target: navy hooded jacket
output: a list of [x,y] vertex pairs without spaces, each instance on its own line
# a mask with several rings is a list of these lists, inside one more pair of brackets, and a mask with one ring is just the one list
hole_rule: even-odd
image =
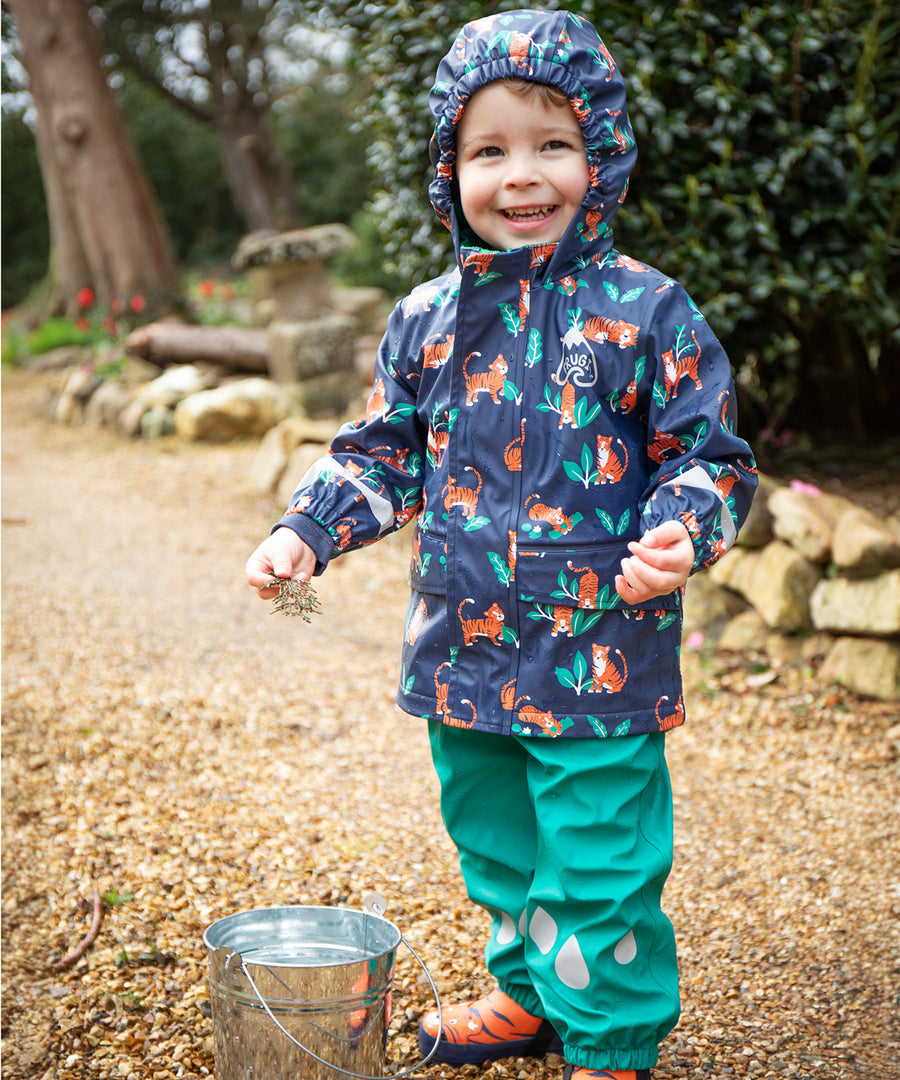
[[[696,569],[710,565],[731,545],[749,507],[756,481],[751,449],[734,434],[734,393],[729,360],[697,308],[676,281],[614,250],[610,222],[625,196],[636,154],[621,75],[590,23],[565,12],[518,11],[491,16],[465,26],[440,66],[429,103],[434,114],[432,205],[453,236],[458,265],[452,272],[415,289],[392,313],[380,351],[366,418],[340,429],[327,455],[308,470],[279,525],[291,527],[316,551],[319,573],[332,557],[378,539],[415,518],[408,608],[398,702],[405,711],[441,722],[493,733],[559,737],[603,737],[666,730],[684,722],[680,669],[681,591],[628,608],[613,586],[629,541],[669,519],[683,521],[693,539]],[[489,82],[510,77],[547,83],[564,91],[582,127],[591,183],[583,202],[560,242],[499,252],[482,249],[461,218],[455,193],[456,126],[470,96]]]

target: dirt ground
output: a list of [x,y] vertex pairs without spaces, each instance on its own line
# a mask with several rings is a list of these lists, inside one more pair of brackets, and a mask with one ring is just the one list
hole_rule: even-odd
[[[481,957],[486,919],[467,904],[439,815],[424,723],[400,714],[393,701],[403,617],[408,536],[401,535],[339,561],[317,585],[323,613],[310,624],[276,615],[242,581],[243,562],[281,510],[254,491],[247,477],[257,443],[197,447],[173,440],[127,442],[108,433],[61,427],[45,419],[46,377],[3,374],[3,1078],[147,1080],[215,1075],[202,932],[213,920],[236,911],[287,903],[358,907],[373,889],[387,897],[388,914],[426,961],[446,1001],[490,987]],[[727,658],[703,652],[685,655],[689,724],[668,739],[676,802],[676,864],[666,895],[682,954],[683,1018],[664,1046],[653,1078],[790,1077],[808,1080],[889,1080],[900,1075],[899,709],[818,685],[808,668],[765,669],[758,656]],[[427,984],[402,949],[395,982],[390,1061],[412,1062],[417,1018],[430,999]],[[561,1076],[561,1060],[517,1060],[462,1074],[542,1080]],[[103,897],[98,938],[80,961],[60,972],[51,968],[89,932],[94,885]],[[437,1065],[421,1072],[432,1080],[455,1073]]]

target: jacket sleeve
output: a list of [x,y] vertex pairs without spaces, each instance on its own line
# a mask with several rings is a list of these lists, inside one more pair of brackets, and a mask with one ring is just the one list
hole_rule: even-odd
[[682,522],[690,533],[695,549],[694,570],[713,564],[733,543],[750,507],[757,482],[756,466],[749,445],[735,434],[736,410],[734,387],[729,359],[699,311],[681,287],[673,283],[662,295],[652,329],[655,369],[647,362],[653,381],[648,417],[648,466],[651,477],[641,502],[643,532],[673,518]]
[[316,574],[321,574],[331,557],[365,545],[405,525],[421,507],[427,434],[416,411],[415,357],[405,358],[400,364],[402,316],[398,305],[391,316],[377,356],[373,388],[367,403],[366,419],[343,425],[335,436],[326,454],[315,462],[299,482],[285,514],[273,528],[289,527],[308,543],[317,556]]

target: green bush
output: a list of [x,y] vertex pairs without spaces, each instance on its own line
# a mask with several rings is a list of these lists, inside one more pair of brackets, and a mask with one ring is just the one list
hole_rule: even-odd
[[[628,3],[571,0],[563,6],[592,20],[626,76],[639,157],[629,196],[616,221],[616,246],[684,282],[733,356],[743,400],[745,427],[774,436],[787,426],[856,435],[896,431],[896,401],[900,399],[900,321],[898,124],[900,113],[900,10],[886,0],[825,0],[712,6],[691,0],[670,4],[641,0]],[[429,118],[426,97],[439,61],[462,22],[521,3],[356,0],[333,5],[333,11],[353,33],[356,68],[374,81],[362,110],[378,189],[371,200],[391,265],[408,283],[441,271],[452,257],[447,237],[427,203]]]

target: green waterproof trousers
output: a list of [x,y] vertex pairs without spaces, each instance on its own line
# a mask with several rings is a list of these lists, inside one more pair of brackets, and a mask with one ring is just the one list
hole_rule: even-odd
[[502,990],[530,1013],[548,1019],[562,1037],[568,1063],[593,1069],[648,1069],[657,1062],[659,1044],[677,1022],[680,1007],[674,932],[659,904],[672,861],[672,801],[663,733],[595,740],[505,736],[461,730],[434,723],[429,725],[432,754],[441,785],[441,808],[446,827],[457,848],[468,896],[492,915],[491,935],[485,951],[487,966]]

